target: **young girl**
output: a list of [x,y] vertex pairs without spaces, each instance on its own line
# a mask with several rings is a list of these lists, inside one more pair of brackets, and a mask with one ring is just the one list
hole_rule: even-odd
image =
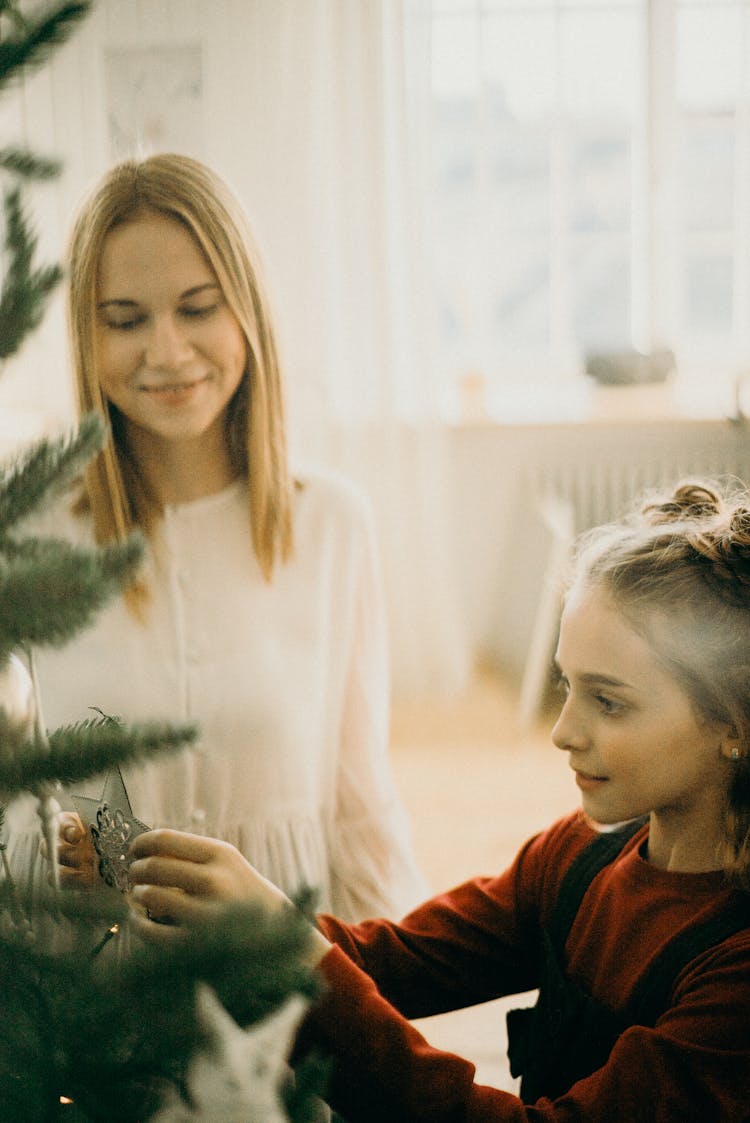
[[[582,541],[562,617],[557,658],[565,698],[552,740],[568,756],[584,806],[528,841],[505,874],[469,881],[419,907],[398,924],[376,919],[353,927],[329,916],[320,916],[314,949],[329,988],[300,1030],[298,1052],[314,1044],[335,1058],[330,1102],[352,1123],[385,1119],[418,1121],[587,1120],[611,1123],[740,1123],[750,1118],[750,509],[750,494],[724,499],[714,487],[687,484],[666,499],[648,503],[638,517],[591,533]],[[219,900],[242,894],[276,905],[280,896],[231,849],[205,839],[157,831],[137,839],[132,869],[136,900],[147,909],[138,926],[151,939],[169,939]],[[474,1083],[471,1063],[431,1048],[406,1021],[539,987],[537,1008],[509,1015],[510,1058],[515,1075],[522,1074],[521,1097]]]
[[[292,893],[303,884],[318,884],[328,907],[353,920],[374,912],[399,915],[424,895],[387,759],[388,669],[381,589],[370,512],[344,481],[315,472],[292,478],[287,460],[281,367],[263,274],[243,213],[225,185],[204,165],[180,155],[160,155],[120,164],[107,173],[80,210],[73,232],[69,268],[69,316],[79,411],[100,410],[111,424],[111,440],[89,469],[75,510],[63,503],[42,530],[74,539],[108,541],[139,527],[148,536],[148,554],[141,579],[65,650],[38,652],[45,721],[50,727],[93,717],[96,710],[131,721],[159,718],[197,723],[202,739],[198,751],[124,772],[133,814],[149,825],[204,831],[232,842],[264,874]],[[72,887],[91,880],[94,854],[79,820],[67,814],[62,823],[62,883]],[[29,869],[37,854],[36,827],[19,832],[10,821],[16,869]],[[102,781],[86,794],[101,796]]]

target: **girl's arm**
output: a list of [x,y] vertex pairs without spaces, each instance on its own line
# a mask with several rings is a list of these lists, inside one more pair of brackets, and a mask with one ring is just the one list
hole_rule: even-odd
[[[701,1123],[709,1119],[746,1123],[750,1101],[750,991],[747,950],[742,957],[728,950],[653,1028],[633,1026],[618,1039],[607,1063],[556,1100],[542,1099],[529,1106],[510,1093],[474,1083],[474,1068],[468,1061],[432,1048],[378,992],[371,980],[335,947],[320,964],[329,984],[326,995],[305,1021],[296,1047],[299,1055],[312,1046],[335,1058],[329,1101],[351,1123],[375,1123],[383,1117],[410,1123],[506,1123],[567,1123],[571,1120],[605,1120],[609,1123],[633,1123],[634,1119],[657,1123]],[[725,1020],[717,1032],[716,1016]]]
[[[502,958],[490,952],[493,939],[505,950],[503,893],[512,892],[512,879],[503,878],[468,883],[414,911],[400,926],[382,920],[351,926],[323,917],[312,954],[330,985],[301,1027],[296,1050],[298,1056],[313,1046],[334,1059],[330,1102],[351,1123],[379,1123],[384,1118],[411,1123],[502,1123],[567,1123],[572,1119],[605,1119],[610,1123],[631,1123],[639,1118],[654,1123],[701,1123],[708,1119],[745,1123],[750,1095],[750,939],[746,932],[727,941],[684,973],[673,1003],[654,1028],[632,1026],[619,1037],[606,1064],[557,1100],[542,1099],[529,1107],[509,1093],[476,1084],[471,1062],[431,1047],[393,1004],[417,1017],[421,1004],[438,1002],[445,1009],[468,1005],[511,980]],[[284,903],[283,895],[255,872],[232,846],[167,830],[142,834],[134,843],[131,871],[139,907],[173,926],[154,923],[142,912],[138,925],[151,939],[175,939],[195,918],[226,899],[251,898],[272,909]],[[520,952],[515,958],[518,987],[508,989],[527,990],[529,982]],[[534,868],[534,843],[525,852]],[[370,973],[378,973],[380,990]]]

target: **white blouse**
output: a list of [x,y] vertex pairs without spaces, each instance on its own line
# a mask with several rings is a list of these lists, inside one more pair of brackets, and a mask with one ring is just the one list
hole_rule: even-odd
[[[309,475],[295,494],[293,559],[277,567],[270,583],[262,577],[251,544],[247,482],[241,479],[211,497],[167,508],[159,541],[146,557],[144,573],[150,592],[146,625],[133,618],[121,597],[110,603],[90,627],[64,648],[39,650],[37,658],[45,722],[48,729],[94,716],[91,707],[130,722],[150,719],[197,722],[201,735],[196,747],[122,771],[134,814],[149,825],[201,831],[234,844],[262,874],[291,894],[303,885],[317,888],[319,908],[351,921],[367,916],[400,916],[426,894],[412,855],[408,823],[395,791],[388,758],[388,671],[383,602],[370,514],[362,499],[347,483],[333,476]],[[53,533],[90,541],[88,522],[58,510]],[[36,824],[15,837],[16,861],[29,862]],[[101,782],[86,785],[86,794],[101,794]]]

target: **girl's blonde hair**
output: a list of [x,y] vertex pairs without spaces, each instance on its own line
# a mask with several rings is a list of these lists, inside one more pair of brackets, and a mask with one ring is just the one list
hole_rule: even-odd
[[633,515],[620,522],[588,532],[579,542],[572,574],[572,583],[600,587],[644,638],[688,694],[698,714],[728,727],[737,747],[737,760],[733,759],[725,809],[726,840],[725,869],[739,886],[750,891],[750,495],[746,490],[732,492],[709,480],[681,482],[672,493],[650,496]]
[[190,157],[164,153],[141,160],[127,160],[110,169],[81,208],[73,229],[69,257],[69,325],[79,416],[94,410],[106,415],[111,425],[111,439],[85,472],[85,495],[98,541],[121,540],[136,526],[151,534],[161,515],[160,507],[146,489],[123,441],[122,419],[116,408],[103,397],[98,374],[96,337],[98,273],[104,242],[112,228],[130,222],[145,212],[157,212],[178,221],[193,235],[218,279],[225,298],[244,335],[248,359],[245,374],[228,411],[227,441],[234,466],[249,479],[251,533],[254,551],[265,578],[270,581],[276,561],[288,559],[292,550],[292,487],[287,458],[282,375],[261,264],[241,208],[224,183],[210,169]]

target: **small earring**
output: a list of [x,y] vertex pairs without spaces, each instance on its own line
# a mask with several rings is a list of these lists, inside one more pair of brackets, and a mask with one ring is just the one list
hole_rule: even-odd
[[735,746],[731,751],[731,758],[733,762],[737,762],[740,757],[739,749]]

